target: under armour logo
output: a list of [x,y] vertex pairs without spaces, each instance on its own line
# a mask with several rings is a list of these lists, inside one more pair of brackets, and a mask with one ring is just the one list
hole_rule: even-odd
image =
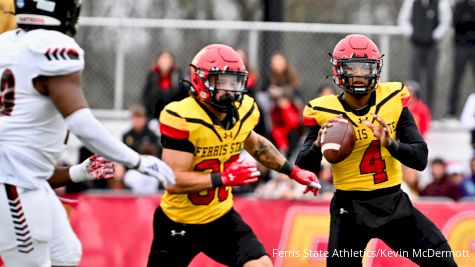
[[368,119],[368,117],[363,117],[365,118],[358,118],[360,124],[364,122],[362,121],[367,121]]
[[340,214],[348,213],[348,211],[343,208],[340,208],[339,211]]
[[231,132],[229,132],[229,135],[226,131],[224,134],[224,138],[227,139],[228,137],[231,138],[233,137],[233,133]]
[[182,231],[178,232],[175,230],[171,230],[171,236],[177,236],[175,235],[185,236],[186,231],[184,230],[180,230]]
[[235,177],[233,174],[229,174],[228,177],[230,181],[234,181]]

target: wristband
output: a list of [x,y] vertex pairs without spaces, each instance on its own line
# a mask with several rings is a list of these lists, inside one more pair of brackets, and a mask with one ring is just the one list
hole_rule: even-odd
[[68,171],[71,181],[75,183],[82,182],[90,180],[89,176],[87,172],[84,172],[83,167],[82,169],[81,165],[73,165],[75,166],[71,166]]
[[211,180],[212,186],[216,188],[217,187],[221,187],[223,184],[223,182],[221,178],[221,173],[212,173],[211,176]]
[[290,175],[290,174],[294,168],[294,166],[287,160],[286,160],[282,167],[278,170],[277,171],[284,174],[289,175]]

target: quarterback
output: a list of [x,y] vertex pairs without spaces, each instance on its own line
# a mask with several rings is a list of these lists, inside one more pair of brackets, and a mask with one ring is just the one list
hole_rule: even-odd
[[[411,251],[415,249],[443,251],[451,251],[447,241],[435,225],[413,206],[408,197],[400,188],[402,177],[401,164],[421,171],[426,167],[428,152],[427,146],[419,132],[412,116],[407,107],[410,95],[404,85],[397,82],[379,82],[382,61],[380,52],[375,43],[364,35],[355,34],[344,37],[335,47],[332,54],[333,75],[336,84],[344,90],[342,94],[325,96],[311,100],[304,110],[304,123],[312,129],[295,163],[302,167],[313,167],[313,171],[317,171],[322,157],[321,148],[321,137],[337,118],[344,117],[353,124],[356,136],[356,142],[353,152],[345,160],[332,165],[333,177],[336,190],[330,206],[331,219],[327,266],[361,266],[362,255],[354,257],[338,257],[342,251],[363,251],[371,238],[380,238],[395,251]],[[451,256],[429,258],[409,256],[410,259],[421,266],[457,266]]]

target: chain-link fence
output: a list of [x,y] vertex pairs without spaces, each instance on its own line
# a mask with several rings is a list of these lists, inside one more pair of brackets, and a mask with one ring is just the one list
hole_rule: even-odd
[[[284,53],[299,72],[302,84],[300,89],[303,96],[308,100],[314,97],[316,88],[323,83],[332,83],[331,79],[325,80],[325,76],[331,73],[330,58],[328,54],[343,36],[350,33],[361,33],[369,35],[378,45],[385,56],[382,81],[402,81],[410,78],[410,48],[408,40],[402,37],[400,28],[393,26],[371,26],[343,24],[283,23],[221,21],[204,21],[156,19],[104,18],[82,17],[80,21],[80,28],[76,39],[86,52],[86,68],[84,72],[84,90],[92,108],[103,109],[127,109],[130,105],[140,101],[146,75],[161,50],[169,50],[174,53],[178,66],[187,73],[189,69],[188,65],[197,51],[207,44],[216,43],[224,43],[236,48],[243,48],[248,51],[251,65],[260,72],[261,83],[267,77],[266,73],[268,61],[272,52],[279,51]],[[436,99],[434,118],[444,115],[452,73],[452,45],[448,36],[441,45],[438,73],[433,73],[433,79],[437,80],[437,89],[432,91]],[[471,93],[471,78],[465,81],[461,102]]]

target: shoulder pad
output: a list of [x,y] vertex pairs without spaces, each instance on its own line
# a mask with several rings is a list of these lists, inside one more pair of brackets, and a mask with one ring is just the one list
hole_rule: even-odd
[[25,37],[26,44],[28,48],[32,53],[40,75],[50,76],[63,75],[80,71],[84,68],[84,52],[76,42],[70,37],[58,31],[42,30],[34,30],[27,33]]
[[310,102],[304,107],[303,114],[303,122],[305,126],[309,127],[318,125],[317,118],[317,111],[312,108],[314,107],[310,104],[312,103]]
[[159,119],[160,123],[160,132],[163,134],[173,138],[178,139],[184,140],[188,139],[190,130],[189,131],[189,126],[185,118],[180,115],[179,112],[180,110],[177,103],[180,102],[172,102],[164,107],[164,108],[161,112]]
[[244,95],[244,98],[240,107],[239,106],[240,121],[241,119],[243,124],[245,121],[249,121],[253,127],[258,124],[260,116],[260,112],[258,107],[257,104],[253,98],[247,95]]

